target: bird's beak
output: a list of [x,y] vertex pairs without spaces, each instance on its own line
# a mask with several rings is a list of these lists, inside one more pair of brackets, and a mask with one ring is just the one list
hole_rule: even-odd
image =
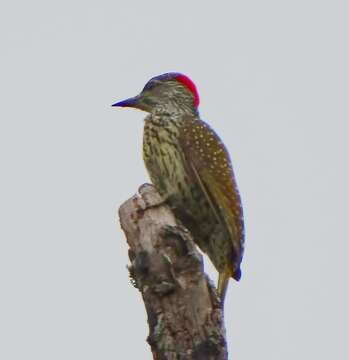
[[140,95],[137,95],[137,96],[121,101],[111,105],[114,107],[130,107],[135,108],[142,109],[141,99]]

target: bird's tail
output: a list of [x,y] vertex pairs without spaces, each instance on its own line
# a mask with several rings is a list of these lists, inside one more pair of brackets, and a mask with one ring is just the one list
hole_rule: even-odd
[[223,310],[224,305],[224,301],[228,286],[230,277],[231,277],[231,272],[229,271],[219,272],[218,284],[218,288],[217,291],[220,298],[222,308]]

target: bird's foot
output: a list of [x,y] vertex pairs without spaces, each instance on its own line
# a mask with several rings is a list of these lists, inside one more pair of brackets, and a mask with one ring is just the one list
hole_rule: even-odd
[[166,199],[165,199],[158,193],[154,194],[153,188],[154,190],[155,186],[151,184],[147,183],[142,185],[141,185],[138,190],[138,191],[142,198],[144,203],[142,205],[142,210],[144,211],[148,209],[159,207],[165,204],[166,204]]

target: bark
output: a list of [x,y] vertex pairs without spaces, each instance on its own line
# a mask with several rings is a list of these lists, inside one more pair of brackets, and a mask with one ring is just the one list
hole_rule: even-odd
[[139,195],[135,195],[120,207],[119,212],[121,226],[125,233],[129,247],[129,256],[131,264],[129,268],[131,278],[134,286],[141,292],[147,313],[149,328],[149,335],[147,340],[151,347],[154,360],[227,360],[227,353],[223,315],[215,288],[203,271],[203,260],[194,243],[190,234],[186,229],[179,225],[169,207],[163,203],[160,196],[152,185],[146,184],[139,189]]

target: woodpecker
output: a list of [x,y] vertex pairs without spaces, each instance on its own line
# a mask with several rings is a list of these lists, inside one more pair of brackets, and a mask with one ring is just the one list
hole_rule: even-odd
[[145,119],[143,142],[143,158],[152,183],[180,221],[192,234],[195,242],[204,253],[206,253],[219,273],[217,290],[223,306],[228,283],[231,277],[239,282],[241,275],[240,266],[244,249],[244,225],[242,205],[229,154],[225,146],[217,134],[208,124],[201,120],[198,112],[199,98],[196,86],[186,75],[171,72],[154,77],[148,81],[139,95],[116,103],[111,106],[137,108],[148,113]]

